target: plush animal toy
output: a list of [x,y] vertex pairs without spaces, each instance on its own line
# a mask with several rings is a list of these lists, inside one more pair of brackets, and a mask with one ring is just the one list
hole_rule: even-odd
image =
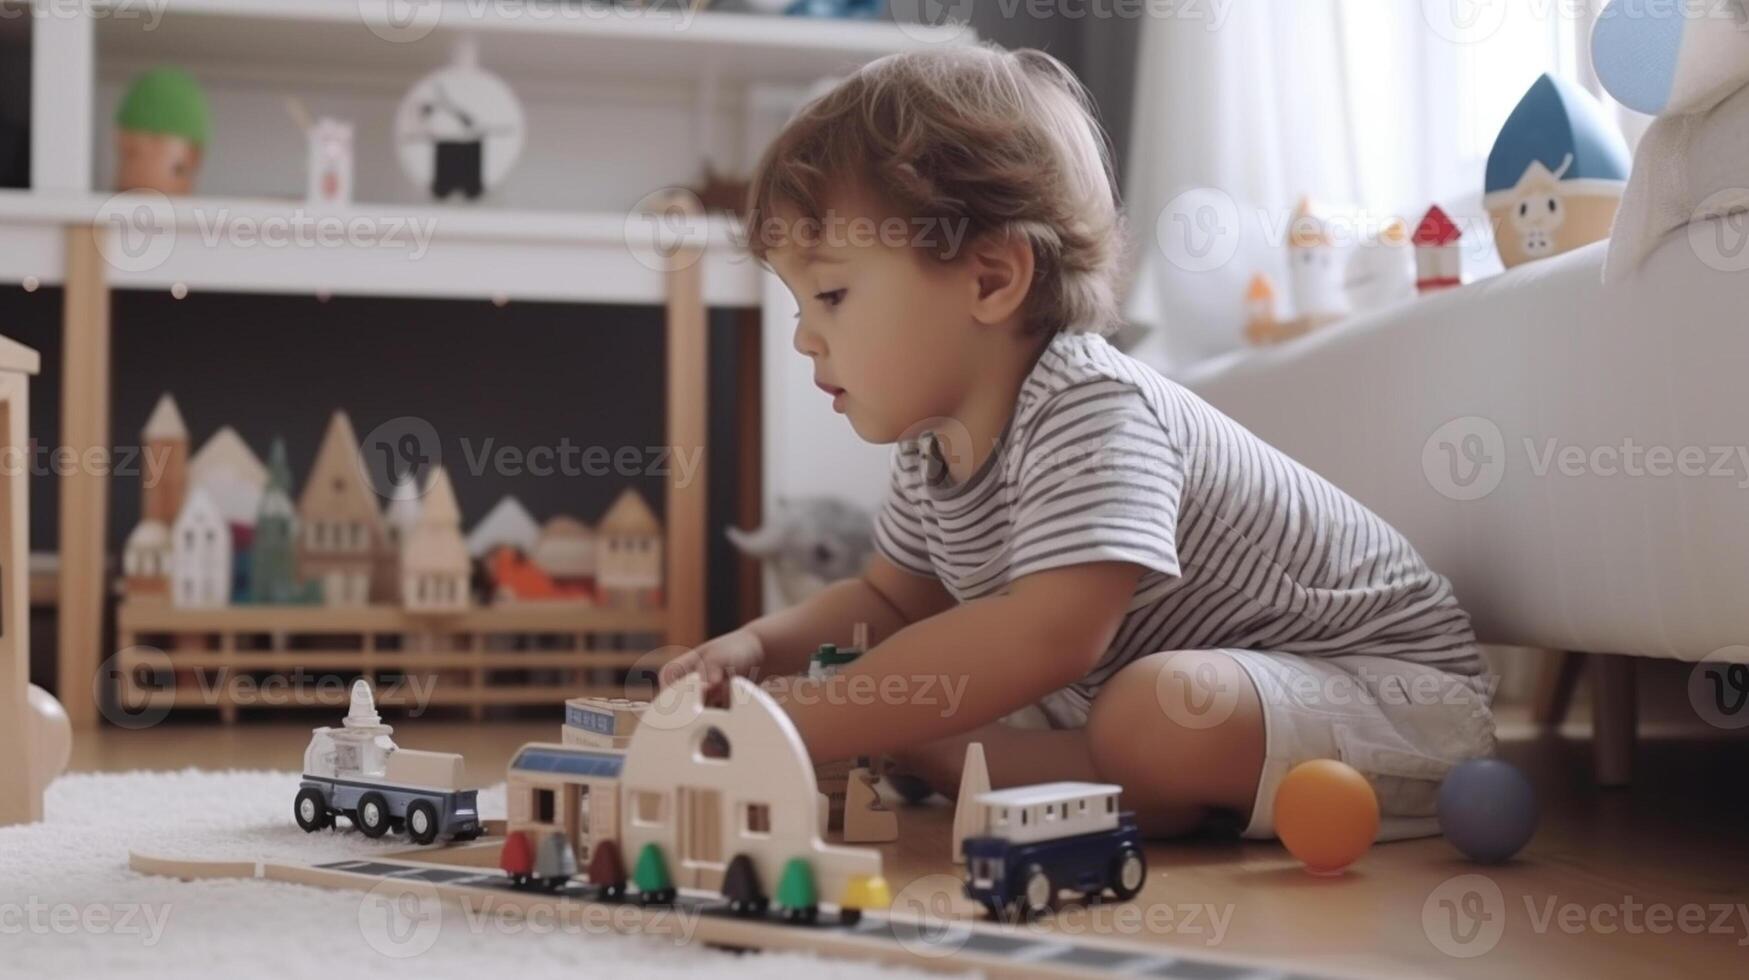
[[872,519],[867,512],[842,500],[824,497],[777,501],[774,518],[753,532],[730,527],[725,534],[743,554],[765,561],[774,572],[781,595],[790,603],[798,602],[829,583],[860,573],[873,550]]
[[1494,226],[1496,248],[1507,269],[1531,260],[1556,255],[1607,237],[1630,170],[1630,155],[1624,139],[1589,92],[1544,73],[1531,86],[1503,125],[1487,160],[1484,203]]
[[1612,282],[1630,275],[1653,249],[1671,233],[1706,219],[1749,214],[1749,5],[1743,0],[1725,0],[1722,6],[1707,5],[1707,10],[1730,16],[1692,16],[1687,4],[1649,5],[1614,1],[1601,12],[1591,40],[1593,62],[1601,83],[1623,105],[1657,116],[1639,141],[1631,176],[1612,230],[1604,268],[1604,280]]

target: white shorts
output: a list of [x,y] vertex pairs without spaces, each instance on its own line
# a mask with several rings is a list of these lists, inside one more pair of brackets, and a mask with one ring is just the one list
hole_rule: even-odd
[[1437,834],[1436,801],[1440,783],[1451,768],[1463,760],[1493,755],[1496,746],[1493,718],[1479,681],[1393,658],[1358,655],[1323,657],[1227,649],[1247,672],[1261,700],[1266,731],[1265,758],[1249,824],[1242,833],[1245,838],[1274,839],[1273,803],[1281,781],[1294,766],[1311,759],[1336,758],[1365,775],[1377,793],[1381,813],[1380,842]]
[[[1274,839],[1273,809],[1277,790],[1289,770],[1305,761],[1324,758],[1341,760],[1366,776],[1376,792],[1381,810],[1380,842],[1437,834],[1436,802],[1439,785],[1448,771],[1460,761],[1493,755],[1497,743],[1484,678],[1469,678],[1389,657],[1358,655],[1324,657],[1224,648],[1242,667],[1259,695],[1266,732],[1265,757],[1245,838]],[[1018,728],[1077,728],[1086,724],[1092,701],[1074,689],[1065,689],[1002,720]]]

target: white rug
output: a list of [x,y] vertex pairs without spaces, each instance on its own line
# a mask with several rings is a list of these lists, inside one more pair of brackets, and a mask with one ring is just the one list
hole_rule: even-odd
[[[794,954],[736,955],[657,937],[619,936],[598,923],[522,922],[472,915],[446,902],[435,916],[417,907],[400,913],[372,895],[258,880],[179,881],[135,873],[126,866],[130,847],[163,856],[315,863],[408,848],[405,840],[369,840],[353,830],[304,835],[290,815],[298,776],[283,772],[185,772],[66,775],[50,786],[41,824],[0,830],[0,976],[48,978],[153,976],[252,978],[259,976],[333,980],[337,977],[462,978],[469,980],[526,980],[538,977],[632,977],[863,978],[928,975]],[[501,785],[481,792],[482,816],[503,816],[503,792]]]

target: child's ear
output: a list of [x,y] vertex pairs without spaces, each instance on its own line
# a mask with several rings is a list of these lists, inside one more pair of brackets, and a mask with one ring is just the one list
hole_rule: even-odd
[[1025,235],[998,231],[981,237],[971,247],[968,256],[975,292],[971,307],[974,318],[984,324],[1001,324],[1009,321],[1020,312],[1030,291],[1035,266],[1032,245]]

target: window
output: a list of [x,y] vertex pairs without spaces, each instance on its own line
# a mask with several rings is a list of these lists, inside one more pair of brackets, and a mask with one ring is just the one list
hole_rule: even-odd
[[770,805],[763,803],[746,803],[744,807],[744,834],[751,836],[769,836],[771,832],[771,822]]
[[1106,813],[1111,814],[1116,812],[1116,797],[1110,796],[1105,798],[1105,807]]
[[1009,821],[1008,807],[998,807],[991,810],[991,822],[992,826],[997,828],[1006,827]]
[[652,791],[635,791],[632,795],[632,819],[636,824],[644,826],[655,826],[663,823],[663,794]]
[[534,790],[533,799],[533,819],[540,823],[549,824],[553,823],[555,819],[555,794],[553,790],[542,788]]
[[719,728],[713,726],[706,729],[700,736],[695,749],[695,755],[699,760],[726,761],[731,757],[730,743],[726,736]]
[[1023,828],[1028,825],[1029,811],[1026,809],[1020,809],[1020,824]]

